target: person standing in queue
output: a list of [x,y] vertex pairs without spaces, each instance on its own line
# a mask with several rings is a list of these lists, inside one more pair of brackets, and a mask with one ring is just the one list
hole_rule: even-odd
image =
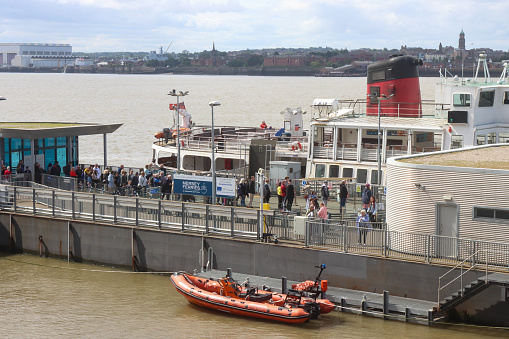
[[291,179],[288,179],[288,185],[286,188],[286,201],[287,199],[286,207],[288,211],[291,211],[292,210],[292,206],[295,198],[295,192],[293,184]]
[[248,188],[249,200],[248,207],[252,209],[252,205],[255,193],[255,177],[253,176],[252,175],[248,184]]
[[341,218],[344,219],[346,211],[346,203],[348,196],[349,198],[349,193],[347,188],[346,185],[346,181],[342,181],[341,185],[340,186],[340,190],[339,194],[340,198],[340,210]]

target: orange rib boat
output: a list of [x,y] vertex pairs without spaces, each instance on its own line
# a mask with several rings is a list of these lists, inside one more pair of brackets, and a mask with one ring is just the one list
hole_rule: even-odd
[[[221,286],[219,293],[215,291],[215,284],[209,284],[210,280],[205,280],[183,273],[176,273],[171,276],[171,280],[178,292],[182,294],[191,303],[200,306],[229,313],[245,316],[265,319],[288,323],[303,323],[309,321],[311,314],[297,305],[285,305],[282,302],[272,303],[267,302],[271,299],[272,294],[268,293],[248,295],[244,295],[240,287],[233,284],[226,278],[220,279]],[[209,290],[195,285],[193,281],[200,282],[197,284],[204,287],[207,285],[213,287]]]
[[[301,323],[317,318],[319,314],[330,313],[336,306],[327,299],[318,299],[305,296],[302,289],[291,289],[288,295],[280,293],[274,293],[267,291],[259,291],[255,288],[242,287],[232,279],[227,277],[218,280],[204,279],[181,272],[171,275],[171,280],[179,293],[183,294],[190,303],[200,306],[239,315],[278,321],[288,323]],[[317,284],[309,280],[310,284]],[[325,282],[325,288],[324,293],[327,288]],[[320,290],[315,287],[315,291]]]

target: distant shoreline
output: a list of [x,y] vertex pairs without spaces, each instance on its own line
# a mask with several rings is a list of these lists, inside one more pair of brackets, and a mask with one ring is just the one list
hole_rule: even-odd
[[[231,67],[224,66],[220,67],[186,67],[164,68],[153,68],[142,66],[91,66],[87,67],[67,67],[66,73],[103,74],[168,74],[191,75],[237,75],[260,76],[289,76],[336,77],[366,77],[366,73],[346,73],[342,75],[332,75],[320,74],[320,68],[303,66],[299,67]],[[9,68],[0,68],[0,72],[15,73],[64,73],[64,68],[31,68],[11,67]],[[439,69],[419,69],[419,77],[439,77]],[[502,74],[502,69],[490,69],[490,74],[492,78],[497,78]],[[449,69],[448,71],[454,76],[462,77],[462,73],[461,69]],[[471,68],[463,70],[463,78],[469,78],[473,77]],[[483,72],[478,76],[484,77]]]

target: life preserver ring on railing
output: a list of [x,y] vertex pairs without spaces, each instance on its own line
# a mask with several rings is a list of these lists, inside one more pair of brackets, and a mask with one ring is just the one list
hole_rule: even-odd
[[290,149],[293,151],[301,151],[302,149],[302,145],[300,144],[301,143],[296,141],[290,144]]

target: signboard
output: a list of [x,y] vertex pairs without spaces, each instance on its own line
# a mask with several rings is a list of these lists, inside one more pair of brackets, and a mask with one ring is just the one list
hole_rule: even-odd
[[[212,196],[212,177],[185,175],[179,175],[175,174],[173,178],[173,192],[177,194],[202,195],[203,196]],[[231,178],[216,178],[216,197],[235,197],[235,179]]]

